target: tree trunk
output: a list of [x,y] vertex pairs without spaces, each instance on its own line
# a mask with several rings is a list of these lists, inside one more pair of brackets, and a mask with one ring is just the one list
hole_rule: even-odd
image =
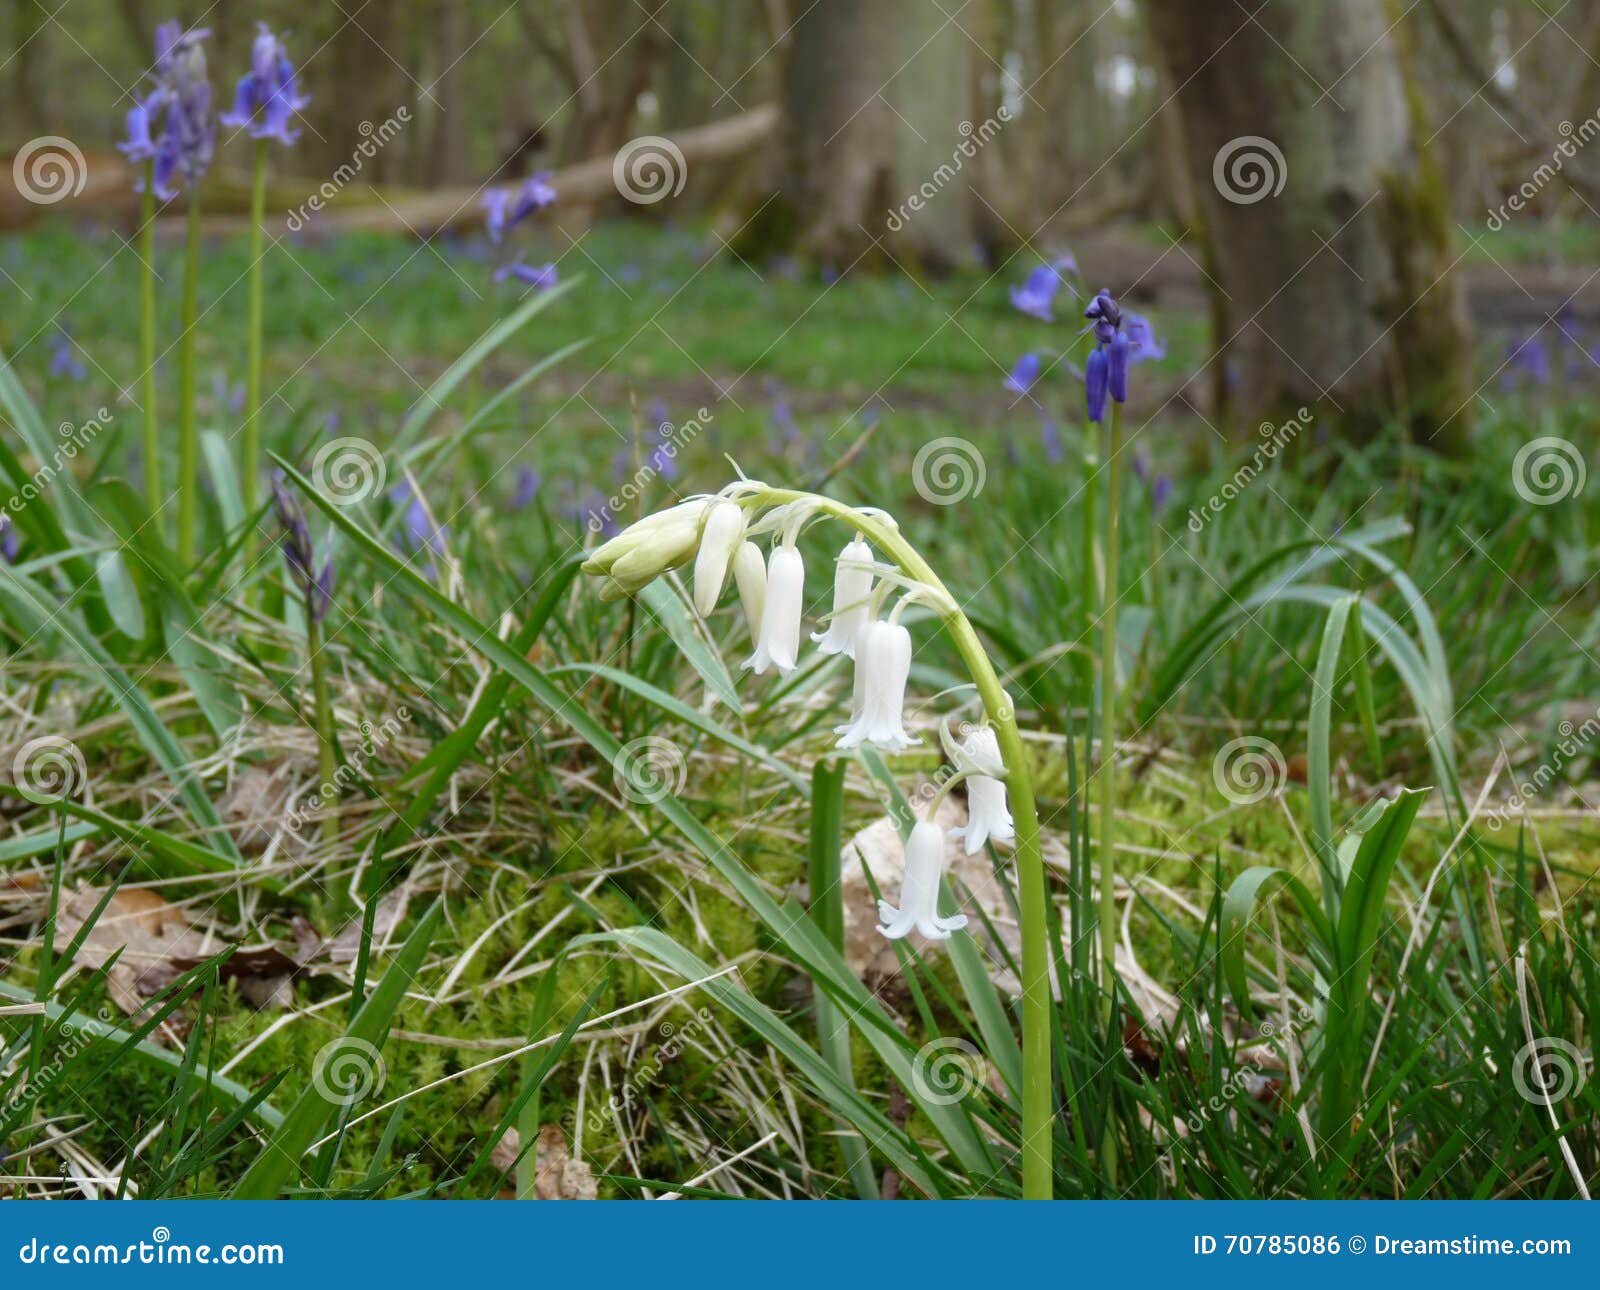
[[466,95],[468,70],[464,61],[469,43],[477,37],[478,29],[471,19],[467,0],[442,0],[431,15],[436,67],[432,89],[427,181],[431,185],[440,186],[463,182],[474,173],[473,159],[468,155],[469,112]]
[[969,186],[972,149],[970,46],[958,25],[932,0],[819,0],[805,9],[791,32],[785,81],[783,174],[776,221],[766,216],[773,240],[839,270],[887,258],[936,270],[949,266],[969,249],[974,225]]
[[1191,175],[1216,293],[1217,359],[1226,364],[1229,420],[1241,427],[1279,419],[1306,405],[1356,439],[1398,417],[1419,441],[1440,448],[1460,447],[1471,415],[1470,347],[1457,280],[1445,189],[1423,142],[1428,133],[1408,65],[1403,26],[1391,27],[1384,0],[1310,0],[1256,10],[1178,0],[1145,0],[1154,40],[1178,93]]

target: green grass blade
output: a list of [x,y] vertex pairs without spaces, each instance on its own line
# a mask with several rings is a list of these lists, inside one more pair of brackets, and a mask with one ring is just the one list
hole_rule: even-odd
[[[311,1082],[307,1084],[276,1130],[229,1194],[235,1199],[276,1199],[300,1171],[300,1162],[335,1107]],[[345,1031],[343,1039],[364,1046],[381,1047],[393,1016],[415,978],[431,944],[443,908],[436,902],[423,916],[396,955],[392,963]]]

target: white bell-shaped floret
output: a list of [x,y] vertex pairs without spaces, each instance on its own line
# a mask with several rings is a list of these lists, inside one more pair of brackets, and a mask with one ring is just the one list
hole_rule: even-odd
[[[1013,819],[1009,809],[1005,784],[999,779],[987,775],[973,774],[966,779],[969,823],[958,834],[963,836],[966,854],[976,854],[988,841],[1011,842],[1015,836]],[[996,736],[992,728],[985,726],[975,730],[963,741],[962,749],[974,761],[982,765],[1003,765]]]
[[747,540],[740,544],[733,558],[733,575],[750,635],[758,640],[766,593],[766,568],[760,549],[755,543]]
[[694,564],[694,597],[696,608],[702,617],[708,616],[714,611],[725,584],[731,560],[743,537],[745,525],[744,510],[735,502],[723,498],[713,503],[706,515]]
[[890,939],[900,939],[914,929],[928,939],[945,940],[968,924],[967,916],[958,914],[947,918],[938,916],[937,909],[945,856],[945,841],[942,827],[930,821],[920,821],[914,827],[905,847],[905,867],[898,909],[882,899],[878,903],[881,934]]
[[906,628],[896,623],[881,621],[871,623],[861,631],[856,652],[860,703],[850,722],[840,732],[839,749],[851,749],[867,742],[887,752],[901,752],[914,742],[905,730],[903,719],[904,701],[912,654],[911,638]]
[[813,634],[812,640],[818,644],[821,653],[828,655],[841,653],[855,658],[855,642],[860,630],[870,619],[870,599],[874,579],[871,549],[859,535],[843,549],[836,564],[832,613],[826,632]]
[[759,675],[773,667],[786,674],[797,666],[804,592],[804,565],[798,548],[780,544],[772,550],[768,565],[765,598],[756,650],[745,666]]

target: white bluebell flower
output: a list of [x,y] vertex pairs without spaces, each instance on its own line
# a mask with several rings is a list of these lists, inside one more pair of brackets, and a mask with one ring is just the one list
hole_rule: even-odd
[[945,839],[943,829],[933,821],[919,821],[913,828],[905,846],[905,866],[898,909],[885,900],[878,900],[879,932],[889,939],[902,939],[914,929],[930,940],[947,940],[956,931],[966,927],[968,920],[964,914],[941,918],[937,910],[945,857]]

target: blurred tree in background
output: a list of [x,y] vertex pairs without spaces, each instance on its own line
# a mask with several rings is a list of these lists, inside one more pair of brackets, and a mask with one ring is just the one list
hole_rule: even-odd
[[[1600,200],[1600,154],[1547,165],[1569,132],[1600,128],[1600,0],[1524,4],[1497,0],[1273,0],[1251,7],[1166,0],[815,0],[276,0],[211,10],[196,0],[80,0],[67,27],[46,0],[0,0],[0,149],[49,133],[71,137],[103,171],[118,164],[110,145],[145,70],[156,23],[173,15],[214,26],[212,60],[221,84],[245,64],[255,17],[288,34],[315,105],[283,186],[286,205],[347,163],[373,128],[404,107],[409,124],[362,168],[340,215],[408,235],[476,221],[480,188],[547,168],[562,171],[565,199],[552,214],[575,237],[588,219],[625,214],[703,221],[758,267],[780,255],[834,271],[943,272],[967,263],[1033,262],[1069,249],[1105,284],[1138,295],[1177,290],[1211,311],[1214,358],[1192,395],[1241,425],[1323,395],[1357,426],[1398,406],[1417,440],[1448,447],[1469,409],[1466,318],[1537,323],[1558,306],[1584,312],[1587,301],[1462,280],[1457,263],[1486,219],[1546,165],[1522,218],[1553,224],[1592,217]],[[629,205],[610,182],[610,159],[632,139],[661,134],[682,142],[689,180],[681,196],[660,205]],[[1217,167],[1237,140],[1261,137],[1282,156],[1282,184],[1255,201],[1230,200]],[[248,148],[225,147],[206,202],[214,216],[242,208]],[[41,214],[3,203],[0,224]],[[97,191],[125,192],[120,175]]]

